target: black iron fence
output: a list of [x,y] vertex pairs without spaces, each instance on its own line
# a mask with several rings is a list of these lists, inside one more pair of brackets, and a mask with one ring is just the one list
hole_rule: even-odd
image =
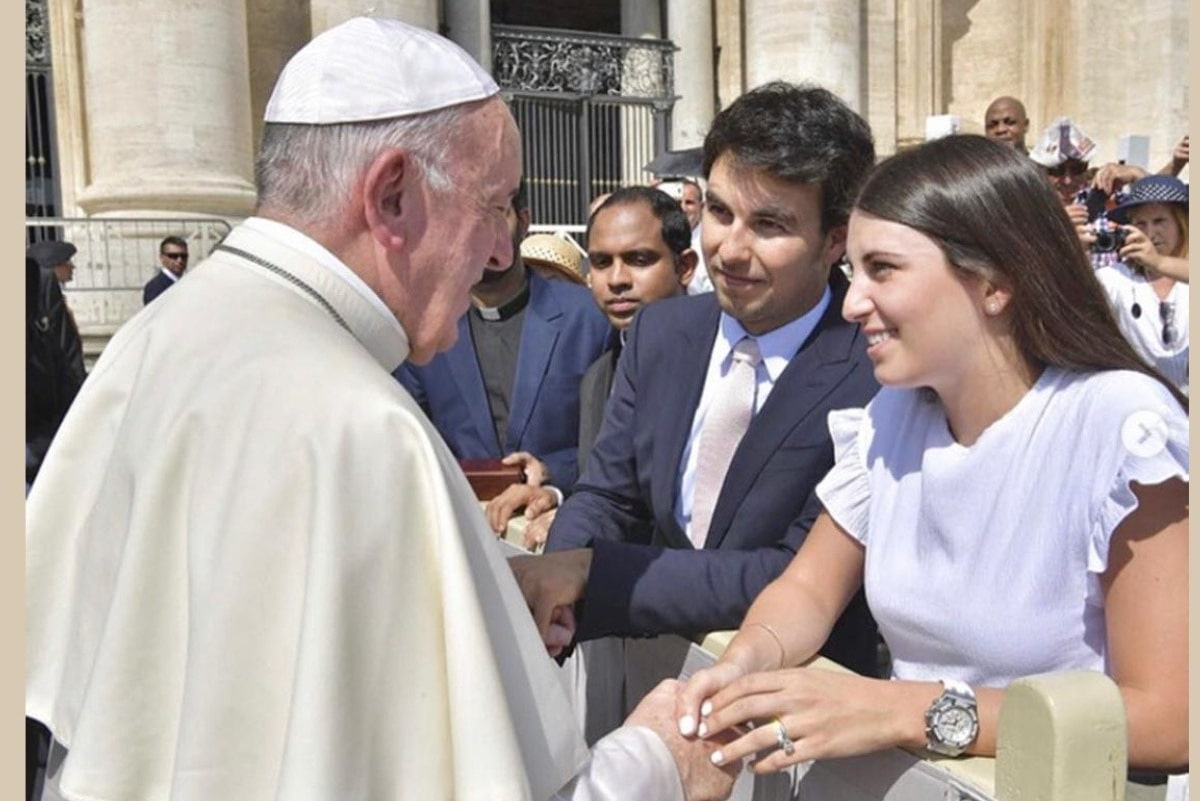
[[547,225],[576,225],[585,222],[587,205],[593,197],[623,185],[648,182],[652,177],[643,167],[665,148],[669,139],[670,113],[674,103],[673,58],[676,49],[672,42],[550,29],[493,26],[493,73],[509,101],[522,134],[525,173],[534,220]]

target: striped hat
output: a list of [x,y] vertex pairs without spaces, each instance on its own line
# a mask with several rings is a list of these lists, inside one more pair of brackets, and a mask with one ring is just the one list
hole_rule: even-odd
[[1106,215],[1109,219],[1122,224],[1127,224],[1130,210],[1134,207],[1150,203],[1181,204],[1186,214],[1189,202],[1189,186],[1177,178],[1166,175],[1150,175],[1131,184],[1125,199]]

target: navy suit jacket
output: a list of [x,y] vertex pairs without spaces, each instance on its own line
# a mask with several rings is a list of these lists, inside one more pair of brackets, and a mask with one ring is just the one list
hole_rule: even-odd
[[528,451],[548,464],[554,484],[569,488],[577,478],[577,449],[580,381],[587,367],[606,349],[612,330],[587,289],[569,282],[546,279],[529,270],[530,296],[523,321],[508,423],[503,444],[498,441],[466,314],[459,321],[457,344],[422,367],[405,363],[393,374],[420,403],[457,458],[498,458],[518,450]]
[[[787,566],[821,508],[812,490],[833,464],[833,451],[826,420],[829,410],[864,406],[878,389],[859,329],[840,318],[847,280],[835,269],[831,278],[832,301],[818,325],[787,366],[736,451],[715,508],[705,549],[694,549],[674,517],[682,456],[700,397],[721,311],[712,293],[665,300],[645,307],[629,331],[599,434],[579,483],[557,514],[549,535],[547,551],[592,546],[593,559],[578,622],[578,638],[699,633],[737,628],[756,595]],[[860,592],[844,613],[822,653],[855,670],[872,676],[876,671],[876,630]]]
[[147,305],[165,291],[173,286],[176,282],[170,278],[160,270],[151,280],[144,285],[143,292],[143,304]]

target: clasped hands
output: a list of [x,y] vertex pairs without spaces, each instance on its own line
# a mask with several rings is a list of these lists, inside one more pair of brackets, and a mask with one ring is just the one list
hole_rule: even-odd
[[895,693],[891,682],[809,666],[749,673],[733,661],[722,661],[695,674],[679,688],[675,706],[682,736],[726,741],[710,757],[717,766],[739,765],[747,759],[747,769],[757,774],[776,772],[810,760],[863,754],[911,742],[911,716],[921,717],[920,711],[906,710],[902,692]]

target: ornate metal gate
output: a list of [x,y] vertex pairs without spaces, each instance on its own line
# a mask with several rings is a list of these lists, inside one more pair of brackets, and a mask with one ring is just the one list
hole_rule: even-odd
[[673,55],[677,48],[667,40],[630,38],[570,31],[496,25],[492,29],[494,75],[510,103],[522,135],[524,167],[534,221],[550,225],[573,225],[585,222],[587,205],[593,197],[626,184],[647,182],[652,176],[642,169],[669,141],[670,112],[675,100],[673,85]]
[[[26,126],[26,217],[54,217],[60,214],[60,191],[57,174],[58,166],[55,141],[49,34],[45,0],[26,0]],[[54,238],[53,229],[27,228],[27,241],[32,242],[36,238]]]

